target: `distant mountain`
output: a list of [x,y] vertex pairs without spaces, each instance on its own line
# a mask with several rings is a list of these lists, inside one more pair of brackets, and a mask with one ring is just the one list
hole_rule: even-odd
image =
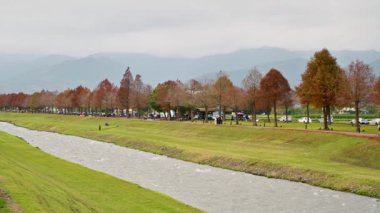
[[48,67],[64,61],[72,59],[72,57],[59,55],[38,56],[32,55],[5,54],[0,54],[0,71],[3,80],[6,79],[8,80],[14,77],[17,77],[25,75],[30,76],[30,71],[36,69]]
[[377,60],[372,62],[370,65],[377,74],[378,75],[380,75],[380,59]]
[[[38,56],[34,55],[0,54],[0,93],[21,91],[28,92],[38,91],[42,89],[61,90],[82,85],[93,88],[102,80],[107,78],[117,86],[126,68],[130,66],[132,73],[142,75],[143,81],[150,84],[154,87],[158,83],[169,79],[186,81],[192,78],[202,79],[207,78],[214,78],[220,70],[226,71],[234,83],[240,85],[249,69],[255,66],[264,74],[271,68],[278,68],[289,81],[292,87],[300,83],[300,77],[306,67],[307,62],[313,55],[314,51],[294,51],[278,48],[263,47],[265,48],[245,49],[223,54],[218,54],[196,58],[160,57],[147,54],[125,53],[99,53],[83,57],[74,57],[59,55]],[[380,52],[372,51],[331,51],[341,66],[345,67],[353,60],[360,59],[372,65],[376,73],[380,75]]]
[[[355,60],[359,59],[365,62],[366,63],[370,64],[375,61],[379,59],[380,59],[380,52],[372,50],[366,51],[350,51],[344,50],[342,51],[331,51],[331,54],[335,57],[336,57],[339,64],[343,67],[345,67],[350,63]],[[380,73],[380,70],[377,70],[378,73]]]
[[208,56],[203,57],[196,60],[194,67],[198,70],[203,70],[203,73],[207,71],[210,72],[217,70],[227,70],[225,71],[241,69],[254,66],[255,65],[271,63],[273,62],[291,60],[297,58],[306,58],[310,57],[311,53],[298,51],[290,51],[285,49],[277,48],[273,48],[265,47],[267,48],[247,49],[239,50],[231,53]]
[[89,57],[101,57],[108,58],[123,66],[123,69],[119,70],[121,74],[119,74],[117,84],[120,80],[125,70],[128,65],[134,75],[138,74],[142,75],[143,80],[153,85],[154,86],[158,83],[166,80],[179,78],[183,79],[191,77],[191,69],[189,69],[189,65],[191,67],[192,59],[183,58],[167,57],[161,57],[145,54],[123,53],[98,53],[100,54],[95,54]]
[[24,75],[13,78],[8,82],[13,85],[17,85],[23,91],[38,91],[42,89],[57,90],[62,90],[75,87],[79,85],[84,85],[93,88],[103,79],[107,78],[114,82],[119,79],[123,72],[123,66],[107,58],[99,58],[85,57],[87,58],[71,59],[51,65],[34,68],[27,71]]
[[[275,68],[281,71],[283,75],[287,78],[289,82],[292,86],[296,85],[300,83],[300,77],[301,73],[305,70],[307,64],[307,60],[302,58],[296,58],[282,61],[271,62],[255,65],[259,71],[260,71],[264,74],[272,68]],[[242,81],[247,74],[249,70],[253,68],[253,66],[249,67],[237,70],[227,71],[226,73],[235,85],[242,85]],[[211,73],[201,75],[196,78],[200,80],[205,79],[212,79],[217,76],[217,72]]]
[[[308,62],[315,52],[311,51],[293,51],[277,48],[261,48],[257,49],[240,50],[232,53],[204,57],[199,60],[207,63],[203,66],[226,67],[225,69],[218,69],[220,70],[224,70],[236,86],[237,85],[241,85],[244,78],[247,74],[249,70],[255,66],[264,74],[272,68],[275,68],[281,71],[288,80],[291,86],[293,87],[299,84],[301,80],[301,75],[305,70]],[[337,58],[337,62],[341,67],[345,68],[353,61],[357,59],[363,60],[364,62],[369,63],[373,67],[376,74],[380,76],[380,52],[372,50],[368,51],[345,51],[331,51],[332,55]],[[196,79],[212,79],[216,77],[218,73],[218,71],[211,73],[204,73],[196,77]],[[218,61],[219,61],[222,66],[217,65]],[[230,67],[237,67],[235,69]]]

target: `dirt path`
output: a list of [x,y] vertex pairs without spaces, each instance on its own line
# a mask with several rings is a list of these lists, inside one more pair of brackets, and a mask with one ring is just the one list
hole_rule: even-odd
[[0,130],[23,138],[33,146],[37,146],[44,151],[66,160],[80,164],[92,169],[104,172],[119,178],[133,182],[145,187],[168,195],[182,202],[209,212],[329,212],[333,213],[342,212],[357,212],[376,213],[380,212],[380,200],[343,192],[335,191],[284,180],[270,179],[264,177],[191,163],[162,156],[126,148],[107,143],[71,136],[67,136],[54,133],[35,131],[19,127],[6,123],[0,123]]

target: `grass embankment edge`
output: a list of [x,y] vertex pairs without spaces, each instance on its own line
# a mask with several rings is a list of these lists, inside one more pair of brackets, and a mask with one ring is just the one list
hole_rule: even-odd
[[4,212],[108,212],[122,211],[143,212],[197,212],[198,210],[190,206],[175,200],[167,195],[144,188],[138,185],[107,174],[87,168],[78,164],[67,161],[56,157],[26,143],[23,139],[4,132],[0,131],[0,161],[0,198],[6,203]]
[[[347,178],[337,175],[314,170],[312,169],[304,169],[268,162],[264,160],[258,161],[252,161],[245,159],[234,158],[221,155],[206,155],[188,151],[175,147],[163,145],[158,145],[136,140],[129,140],[122,143],[115,143],[114,138],[102,137],[99,135],[87,136],[85,137],[80,134],[68,134],[57,130],[59,131],[50,131],[57,133],[82,137],[100,141],[112,143],[134,149],[170,157],[178,159],[225,169],[228,169],[263,176],[270,178],[276,178],[305,183],[316,186],[342,191],[378,198],[380,198],[380,184],[377,182],[371,182],[356,180],[347,180]],[[45,128],[30,128],[8,120],[8,122],[18,126],[35,130],[49,131],[50,130]],[[229,126],[221,126],[221,128],[229,128]],[[320,133],[323,134],[335,134],[332,132],[327,133]]]

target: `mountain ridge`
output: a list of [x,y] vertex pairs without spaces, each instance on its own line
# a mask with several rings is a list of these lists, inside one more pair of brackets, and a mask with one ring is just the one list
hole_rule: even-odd
[[[102,80],[106,78],[118,85],[126,68],[130,67],[133,74],[140,74],[144,82],[150,84],[154,87],[159,83],[168,80],[178,80],[186,81],[192,78],[201,79],[206,76],[212,77],[221,70],[226,72],[235,84],[240,85],[249,69],[255,66],[264,74],[272,67],[280,70],[288,80],[292,87],[300,83],[300,77],[306,68],[307,62],[313,56],[314,51],[289,50],[275,47],[263,47],[261,48],[242,49],[227,53],[215,54],[194,58],[176,57],[156,56],[151,54],[137,53],[97,53],[82,57],[76,57],[61,55],[48,55],[42,56],[19,54],[0,54],[0,93],[16,92],[21,91],[30,93],[44,89],[60,91],[67,88],[71,88],[81,85],[86,86],[92,89]],[[380,52],[373,50],[363,51],[344,50],[336,51],[332,50],[331,54],[337,58],[338,63],[344,68],[353,60],[360,59],[374,67],[375,74],[380,75]]]

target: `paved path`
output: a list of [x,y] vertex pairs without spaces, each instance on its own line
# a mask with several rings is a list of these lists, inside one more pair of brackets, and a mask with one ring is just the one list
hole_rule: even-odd
[[146,188],[161,192],[187,204],[209,212],[327,212],[336,213],[341,212],[380,213],[380,200],[343,192],[335,191],[284,180],[270,179],[264,177],[191,163],[162,156],[126,148],[107,143],[71,136],[67,136],[54,133],[34,131],[0,122],[0,130],[23,138],[33,146],[37,146],[44,151],[66,160],[80,164],[92,169],[104,172],[122,179],[136,183]]

